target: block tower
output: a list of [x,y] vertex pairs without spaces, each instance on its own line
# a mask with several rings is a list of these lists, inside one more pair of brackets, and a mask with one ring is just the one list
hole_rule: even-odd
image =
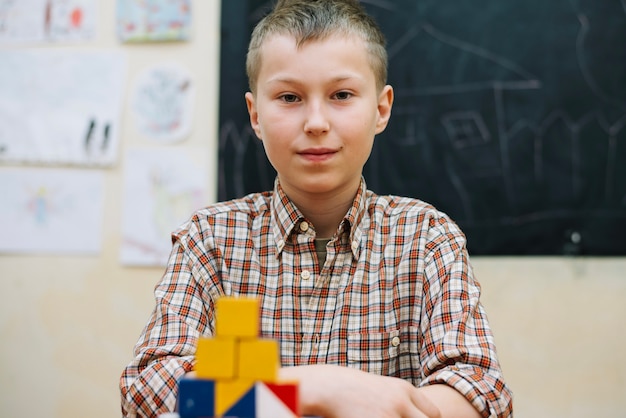
[[298,391],[298,382],[278,382],[278,371],[280,366],[279,345],[275,340],[259,338],[259,324],[260,308],[258,299],[248,298],[222,297],[216,301],[216,328],[214,337],[201,337],[198,342],[196,353],[196,376],[192,378],[184,378],[179,381],[178,410],[180,418],[206,418],[210,417],[247,418],[299,418]]

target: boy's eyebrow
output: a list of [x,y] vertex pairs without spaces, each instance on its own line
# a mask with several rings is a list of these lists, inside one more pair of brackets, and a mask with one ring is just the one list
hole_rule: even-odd
[[[279,83],[292,84],[303,84],[306,82],[294,77],[286,76],[278,76],[267,80],[267,84]],[[356,74],[347,74],[345,75],[340,75],[333,78],[328,81],[331,83],[336,83],[348,80],[358,79],[362,79],[364,78]]]

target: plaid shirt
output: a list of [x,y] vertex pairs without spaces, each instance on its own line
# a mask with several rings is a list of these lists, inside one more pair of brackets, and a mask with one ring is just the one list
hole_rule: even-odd
[[235,200],[215,204],[196,212],[189,221],[172,234],[173,248],[165,274],[155,289],[156,307],[135,348],[135,359],[125,368],[120,381],[123,413],[127,416],[152,416],[175,408],[178,378],[193,369],[196,343],[199,336],[211,336],[215,328],[214,302],[222,295],[258,296],[261,301],[261,336],[278,340],[281,348],[281,361],[284,366],[324,363],[336,364],[408,380],[417,386],[443,382],[457,389],[485,416],[507,417],[512,415],[512,396],[503,379],[487,317],[479,301],[480,287],[473,277],[463,234],[447,216],[419,200],[393,196],[379,196],[368,190],[363,180],[354,202],[328,245],[326,263],[320,267],[315,250],[315,230],[284,193],[277,181],[273,192],[257,193]]

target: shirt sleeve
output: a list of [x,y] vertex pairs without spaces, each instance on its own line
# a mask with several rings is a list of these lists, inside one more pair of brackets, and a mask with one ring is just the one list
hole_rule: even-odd
[[432,230],[429,245],[431,251],[427,254],[422,312],[424,312],[421,324],[423,339],[420,350],[424,377],[422,385],[441,383],[452,386],[469,400],[484,417],[496,417],[503,418],[512,416],[512,393],[505,383],[499,363],[493,336],[483,307],[480,302],[480,285],[474,278],[465,244],[465,237],[455,225],[449,221]]
[[178,235],[174,233],[173,238],[174,243],[168,265],[162,279],[155,289],[156,306],[134,349],[134,359],[124,370],[120,379],[122,413],[126,417],[152,417],[164,412],[175,411],[178,380],[186,373],[193,369],[195,350],[199,336],[211,331],[213,309],[208,309],[215,299],[206,288],[198,283],[199,278],[209,276],[210,263],[206,263],[206,253],[202,256],[205,264],[198,263],[193,254],[203,254],[202,241],[189,239],[187,235]]

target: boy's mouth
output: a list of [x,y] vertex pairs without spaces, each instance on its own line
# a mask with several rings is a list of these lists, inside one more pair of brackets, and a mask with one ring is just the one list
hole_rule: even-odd
[[297,154],[308,160],[313,161],[323,161],[328,159],[332,157],[336,152],[336,150],[328,148],[312,148],[306,149],[299,152]]

